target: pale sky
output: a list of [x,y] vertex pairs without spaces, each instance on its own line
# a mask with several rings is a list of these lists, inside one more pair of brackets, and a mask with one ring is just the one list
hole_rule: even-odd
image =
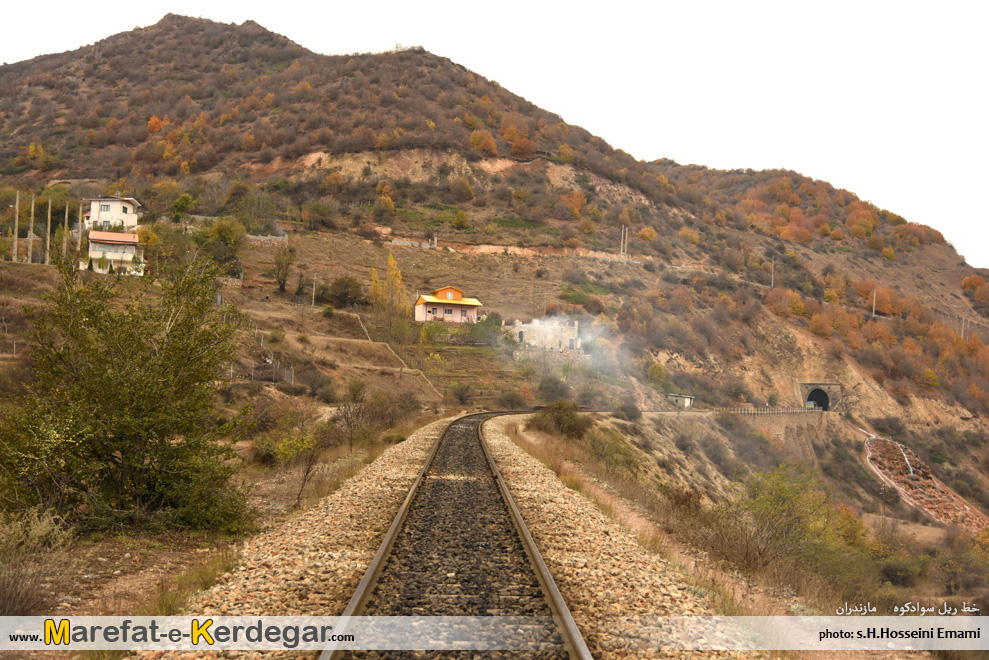
[[7,3],[0,47],[0,62],[16,62],[42,54],[74,49],[119,32],[153,24],[167,12],[238,23],[251,19],[315,52],[330,54],[379,51],[414,44],[465,66],[645,161],[663,157],[718,168],[785,168],[845,188],[883,208],[941,230],[972,266],[989,267],[989,218],[983,197],[988,177],[989,129],[986,124],[989,73],[989,2],[774,2],[678,1],[583,3],[504,0],[496,3],[447,2],[255,2],[167,0],[145,3],[94,0],[87,3]]

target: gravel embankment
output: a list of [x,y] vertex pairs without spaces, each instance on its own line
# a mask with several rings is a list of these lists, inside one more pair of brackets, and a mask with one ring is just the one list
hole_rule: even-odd
[[635,626],[617,620],[626,617],[710,616],[715,614],[709,600],[683,579],[672,565],[642,548],[633,535],[605,516],[595,505],[563,484],[551,470],[516,446],[506,434],[506,429],[523,421],[525,416],[497,417],[482,426],[485,439],[540,551],[595,658],[658,657],[708,657],[712,655],[756,657],[755,653],[677,652],[665,653],[659,650],[633,650],[620,634]]

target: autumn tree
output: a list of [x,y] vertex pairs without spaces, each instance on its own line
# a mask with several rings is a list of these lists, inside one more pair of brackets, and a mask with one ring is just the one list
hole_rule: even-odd
[[381,219],[386,216],[392,216],[395,212],[395,208],[393,200],[389,196],[381,195],[377,199],[373,208],[373,214],[376,219]]
[[147,124],[147,129],[149,133],[154,134],[158,133],[162,130],[164,126],[164,122],[160,118],[156,116],[152,116],[149,120]]
[[474,197],[474,192],[469,180],[467,177],[462,176],[453,180],[450,184],[450,189],[457,202],[466,202],[472,200]]
[[986,280],[981,276],[977,274],[973,274],[966,277],[962,280],[961,287],[964,290],[974,290],[987,285]]
[[512,142],[510,149],[510,155],[514,158],[520,160],[532,160],[535,156],[535,143],[529,138],[520,137]]
[[498,155],[497,145],[492,134],[487,130],[476,130],[471,133],[470,140],[471,147],[475,148],[482,152],[485,156],[494,157]]
[[582,191],[578,190],[566,194],[560,195],[560,200],[568,210],[569,214],[572,219],[578,219],[587,202],[586,197]]
[[369,295],[372,307],[387,317],[397,317],[406,318],[411,315],[411,308],[401,272],[393,255],[389,253],[385,281],[381,282],[376,269],[372,267],[371,280]]

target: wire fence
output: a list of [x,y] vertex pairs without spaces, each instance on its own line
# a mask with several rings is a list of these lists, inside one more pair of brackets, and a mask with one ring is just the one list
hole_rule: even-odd
[[16,357],[24,353],[29,348],[29,344],[27,342],[7,339],[0,339],[0,356],[11,357]]

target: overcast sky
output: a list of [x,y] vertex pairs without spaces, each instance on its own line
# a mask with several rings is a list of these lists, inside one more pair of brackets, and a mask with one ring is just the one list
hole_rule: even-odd
[[14,62],[90,44],[112,34],[155,23],[167,12],[237,23],[250,19],[314,51],[326,54],[371,52],[415,44],[467,67],[641,159],[667,158],[719,168],[787,168],[851,191],[881,207],[941,230],[973,266],[989,267],[989,219],[983,197],[989,179],[987,109],[989,74],[989,3],[983,2],[683,2],[463,2],[254,2],[164,0],[158,3],[96,1],[56,7],[22,2],[5,7],[0,62]]

